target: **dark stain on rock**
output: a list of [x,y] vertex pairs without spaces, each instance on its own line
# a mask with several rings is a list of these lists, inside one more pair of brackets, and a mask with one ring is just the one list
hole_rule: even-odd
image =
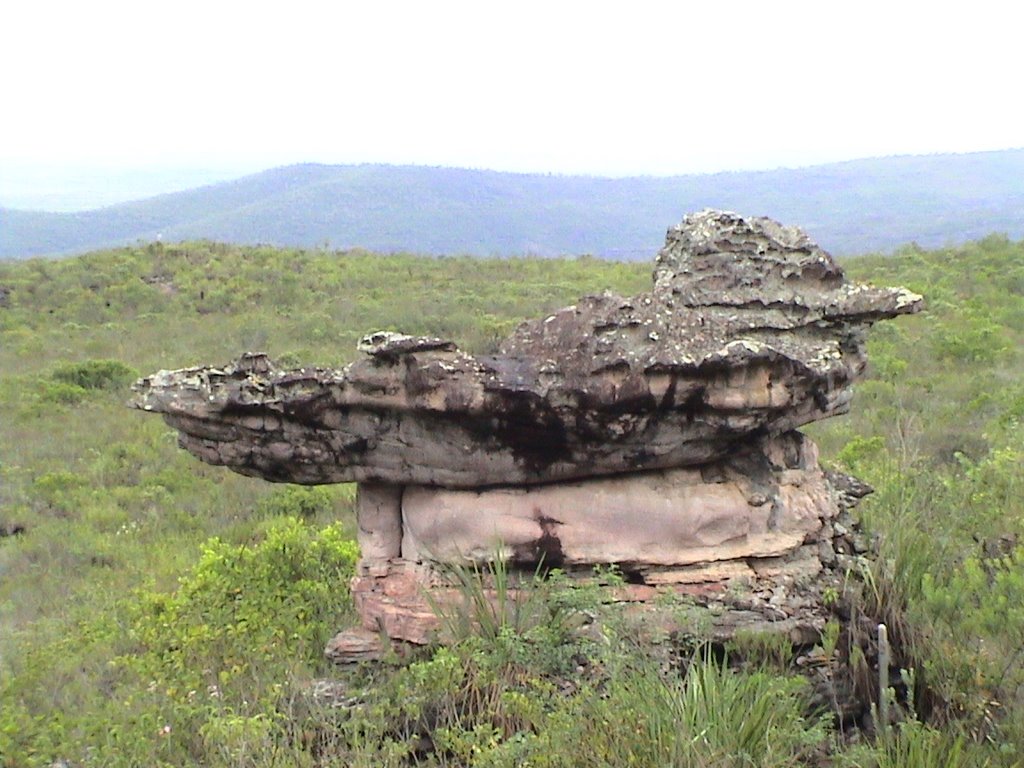
[[658,406],[658,410],[668,410],[672,408],[675,402],[678,386],[678,377],[675,375],[671,375],[669,385]]
[[696,416],[700,413],[706,410],[704,400],[707,387],[701,386],[694,389],[678,407],[678,410],[686,416],[688,422],[693,422]]
[[342,448],[347,454],[363,454],[369,449],[369,440],[363,437],[359,437],[343,445]]
[[511,452],[518,462],[530,471],[541,472],[560,460],[570,459],[570,452],[565,425],[551,406],[535,395],[526,392],[506,393],[505,398],[496,404],[495,412],[485,421],[479,421],[470,426],[473,432],[494,440]]
[[518,566],[525,568],[542,568],[546,571],[562,567],[565,562],[565,554],[556,527],[564,524],[560,520],[544,515],[539,508],[534,508],[534,517],[540,528],[541,534],[536,540],[517,546],[513,551],[513,562]]

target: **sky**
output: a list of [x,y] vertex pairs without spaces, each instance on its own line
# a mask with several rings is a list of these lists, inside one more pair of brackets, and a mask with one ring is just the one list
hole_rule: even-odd
[[0,17],[0,167],[88,167],[112,169],[188,166],[254,170],[296,162],[417,164],[592,175],[656,175],[799,166],[871,156],[976,151],[1024,146],[1024,101],[1021,97],[1021,10],[1007,2],[785,2],[600,2],[517,0],[513,2],[388,2],[381,0],[310,2],[37,0],[7,4]]

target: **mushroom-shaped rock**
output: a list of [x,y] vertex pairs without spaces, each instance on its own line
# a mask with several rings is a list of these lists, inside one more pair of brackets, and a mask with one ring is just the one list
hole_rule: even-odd
[[847,410],[853,381],[865,368],[864,331],[874,321],[919,310],[922,297],[900,288],[875,288],[847,283],[839,266],[801,231],[766,219],[706,210],[673,227],[656,260],[653,290],[628,299],[609,294],[588,297],[543,319],[523,323],[494,355],[468,355],[448,340],[379,333],[366,337],[359,348],[367,354],[344,369],[277,370],[263,355],[247,355],[233,365],[159,372],[138,382],[135,406],[159,413],[181,433],[181,444],[202,460],[270,480],[311,484],[355,481],[462,488],[535,484],[699,465],[724,458],[740,446]]

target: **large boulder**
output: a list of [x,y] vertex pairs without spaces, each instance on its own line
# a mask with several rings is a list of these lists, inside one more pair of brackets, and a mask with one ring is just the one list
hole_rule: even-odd
[[802,232],[765,219],[708,211],[688,216],[672,230],[657,257],[652,290],[634,297],[591,296],[548,317],[522,324],[494,355],[469,355],[447,340],[377,332],[362,340],[363,357],[343,369],[278,370],[264,355],[246,355],[232,365],[157,372],[136,384],[135,406],[161,414],[180,434],[181,445],[204,461],[275,481],[311,484],[351,481],[454,488],[541,484],[634,472],[699,466],[723,459],[761,437],[787,433],[801,425],[848,410],[852,382],[865,368],[864,332],[873,321],[919,310],[922,298],[904,289],[867,287],[846,282],[840,267]]
[[[368,658],[376,654],[372,632],[413,644],[427,642],[442,628],[437,608],[461,600],[451,574],[467,566],[477,574],[496,559],[526,580],[538,568],[560,567],[575,578],[586,578],[594,566],[616,567],[625,578],[612,599],[653,611],[659,594],[678,595],[707,611],[713,636],[725,638],[741,631],[779,631],[796,642],[813,642],[829,617],[825,596],[834,595],[864,547],[849,510],[869,489],[848,476],[822,471],[814,444],[796,428],[848,410],[852,382],[865,370],[865,329],[878,320],[919,310],[922,298],[901,288],[876,288],[848,283],[836,262],[798,230],[764,219],[706,210],[674,226],[656,260],[652,290],[629,299],[605,293],[521,325],[492,355],[469,355],[448,340],[379,332],[363,338],[360,359],[343,369],[278,370],[265,355],[247,354],[232,365],[157,372],[136,384],[135,407],[161,414],[180,434],[181,444],[204,461],[270,480],[312,484],[358,481],[357,520],[362,557],[351,590],[362,626],[343,633],[327,648],[332,659]],[[500,603],[494,584],[486,596]]]

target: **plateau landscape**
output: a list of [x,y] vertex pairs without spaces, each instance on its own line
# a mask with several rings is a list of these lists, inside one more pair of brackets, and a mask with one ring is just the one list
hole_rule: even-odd
[[[689,307],[636,315],[651,279],[651,263],[579,258],[490,258],[154,241],[63,258],[32,258],[0,262],[0,400],[4,405],[0,498],[0,752],[4,765],[500,765],[851,765],[910,766],[1017,765],[1024,726],[1024,572],[1018,543],[1022,534],[1024,246],[1002,235],[935,249],[904,245],[891,254],[847,258],[832,268],[798,230],[738,231],[702,252],[700,216],[679,230],[684,256],[659,255],[662,299]],[[733,328],[737,341],[699,341],[706,363],[640,352],[648,389],[635,389],[613,350],[559,354],[596,378],[539,369],[535,395],[519,395],[530,361],[521,320],[552,318],[539,326],[574,348],[598,328],[657,347],[705,316]],[[320,453],[324,395],[355,361],[354,392],[407,392],[421,402],[423,427],[402,426],[389,438],[370,399],[351,436]],[[481,442],[469,464],[540,485],[490,550],[486,509],[525,491],[432,489],[471,434]],[[501,398],[491,414],[450,416],[465,434],[432,424],[431,378],[462,366]],[[781,253],[830,292],[841,278],[909,289],[883,308],[810,298],[811,289],[767,282]],[[334,462],[377,444],[407,446],[398,475],[368,473],[357,491]],[[616,481],[553,482],[539,471],[576,442],[588,471],[612,471]],[[200,463],[178,447],[174,429],[125,405],[132,397],[143,410],[168,410],[196,456],[278,481],[270,483]],[[869,319],[920,300],[923,312],[882,323],[863,338],[833,306]],[[191,375],[228,398],[221,418],[189,398]],[[834,322],[845,361],[837,368],[810,330]],[[765,447],[733,456],[731,430],[752,430]],[[731,271],[733,249],[764,261],[765,274]],[[616,320],[573,321],[583,295],[594,311],[626,313]],[[433,517],[439,504],[469,517],[440,534]],[[379,479],[409,476],[426,486],[395,495]],[[393,533],[395,502],[407,529],[396,561]],[[621,433],[639,441],[609,454],[601,441]],[[448,558],[425,583],[418,569],[444,551]],[[475,400],[460,384],[442,398],[454,406]],[[640,516],[624,523],[599,523],[618,508]],[[650,407],[669,421],[656,430],[643,425]],[[641,523],[659,526],[658,545],[644,543]],[[439,452],[428,441],[448,434],[457,439]],[[790,433],[814,413],[835,416]],[[887,651],[876,643],[879,623],[889,628]],[[592,416],[564,409],[593,400]],[[580,433],[567,439],[554,414]],[[680,365],[670,400],[664,381]],[[778,338],[755,329],[781,323]],[[460,566],[456,552],[481,558]]]
[[0,502],[0,768],[1024,768],[1024,135],[1019,93],[1020,14],[1006,3],[760,3],[406,2],[281,4],[56,0],[9,4],[0,30]]

